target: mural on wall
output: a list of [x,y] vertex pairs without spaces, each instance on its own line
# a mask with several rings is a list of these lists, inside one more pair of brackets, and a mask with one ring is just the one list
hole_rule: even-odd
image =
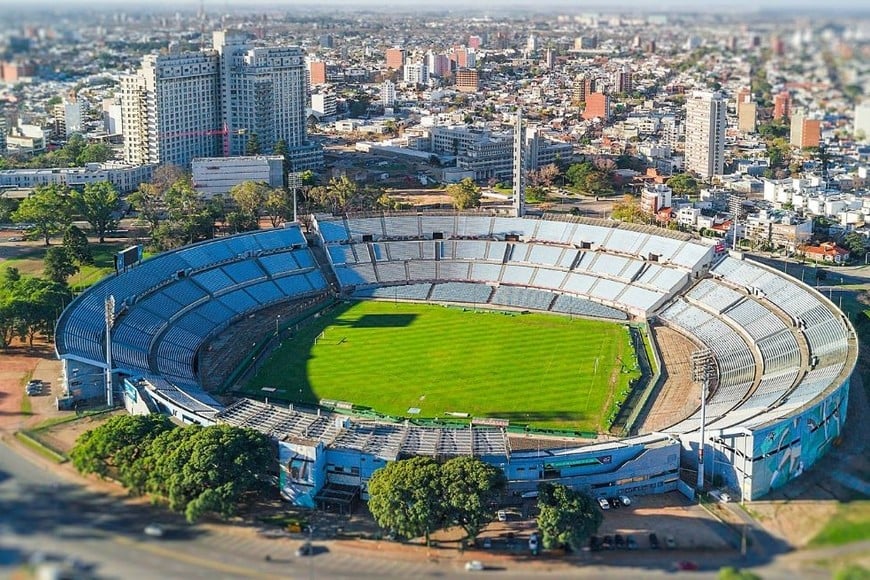
[[799,476],[825,453],[839,436],[846,413],[846,404],[848,396],[848,381],[844,386],[801,414],[754,433],[755,444],[752,477],[752,498],[757,498],[784,485],[792,479]]
[[323,485],[323,466],[324,456],[322,445],[314,446],[283,442],[279,443],[279,486],[282,496],[295,505],[306,507],[315,507],[314,497]]

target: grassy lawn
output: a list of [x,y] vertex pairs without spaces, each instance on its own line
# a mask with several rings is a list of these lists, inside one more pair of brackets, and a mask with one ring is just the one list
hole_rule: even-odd
[[[246,393],[278,400],[316,402],[323,398],[345,401],[399,417],[444,418],[449,413],[467,413],[473,416],[506,418],[517,424],[602,432],[607,426],[605,413],[617,400],[631,378],[639,375],[627,328],[618,324],[548,315],[474,311],[424,304],[364,301],[341,305],[302,329],[295,339],[285,342],[246,387]],[[420,409],[419,414],[408,414],[411,407]]]
[[[92,243],[90,247],[94,260],[94,264],[81,266],[80,271],[71,277],[68,282],[73,289],[78,290],[88,287],[115,271],[114,262],[116,253],[131,244],[127,242],[103,243],[102,244]],[[43,246],[31,248],[14,258],[2,262],[2,267],[11,267],[16,268],[24,275],[43,276],[43,262],[47,247]],[[60,246],[58,242],[53,242],[51,247]]]
[[841,503],[836,514],[811,542],[812,546],[824,546],[841,545],[862,540],[867,540],[870,535],[870,500],[861,500],[845,503]]

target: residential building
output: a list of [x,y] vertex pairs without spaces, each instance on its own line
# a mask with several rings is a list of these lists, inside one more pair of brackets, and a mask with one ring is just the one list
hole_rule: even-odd
[[0,154],[6,153],[7,149],[7,125],[6,118],[0,113]]
[[444,77],[450,72],[451,66],[451,61],[447,55],[433,52],[431,50],[427,52],[426,58],[426,62],[429,74],[439,77]]
[[117,135],[123,133],[122,117],[123,113],[122,110],[121,99],[119,95],[116,95],[111,98],[104,99],[102,105],[102,109],[103,127],[107,134],[112,135]]
[[791,99],[788,92],[783,91],[774,96],[774,102],[773,119],[778,120],[784,118],[789,118],[791,115]]
[[817,246],[804,246],[800,248],[800,252],[808,259],[818,262],[824,262],[838,264],[845,263],[849,258],[849,251],[836,245],[836,243],[830,242],[824,242]]
[[311,107],[313,112],[325,117],[331,117],[336,115],[337,111],[337,102],[335,94],[332,92],[320,92],[311,94]]
[[122,123],[124,134],[124,158],[127,163],[135,165],[150,164],[174,164],[187,168],[194,157],[213,157],[221,152],[221,123],[219,101],[219,57],[216,51],[173,53],[145,56],[140,69],[134,74],[121,77]]
[[455,80],[456,89],[461,92],[477,92],[479,87],[479,72],[475,69],[460,69],[456,71]]
[[591,120],[597,118],[606,123],[610,117],[610,96],[600,92],[587,95],[586,100],[586,108],[582,116],[587,120]]
[[381,104],[386,108],[393,107],[396,101],[396,95],[395,84],[389,80],[385,80],[381,85]]
[[792,252],[809,241],[812,237],[813,223],[811,219],[800,219],[790,212],[772,211],[763,210],[756,214],[750,215],[740,222],[744,225],[744,238],[749,241],[756,247],[784,248]]
[[385,55],[386,65],[387,69],[400,70],[404,64],[406,53],[404,49],[396,47],[386,49]]
[[724,169],[724,149],[726,122],[726,102],[722,94],[717,92],[695,91],[686,99],[686,122],[685,161],[686,169],[696,173],[704,179],[709,180],[712,176],[722,174]]
[[751,102],[745,102],[743,103],[738,103],[738,130],[745,133],[754,133],[756,130],[757,108],[756,104]]
[[664,184],[648,184],[641,192],[640,206],[641,210],[647,213],[654,214],[664,208],[668,208],[672,207],[672,192],[671,188]]
[[623,65],[614,75],[614,89],[617,94],[626,94],[632,92],[632,71],[628,65]]
[[61,102],[55,107],[55,130],[57,135],[62,138],[67,138],[75,133],[83,133],[85,130],[84,119],[85,121],[85,102],[73,92],[64,96]]
[[234,186],[247,181],[263,182],[274,188],[283,187],[283,157],[275,155],[267,156],[245,156],[226,158],[198,158],[193,160],[191,164],[191,171],[193,184],[196,190],[208,198],[218,195],[227,195]]
[[0,170],[0,187],[28,189],[51,184],[66,185],[70,187],[81,187],[85,185],[105,181],[110,182],[118,192],[126,194],[137,190],[140,184],[151,180],[154,165],[127,165],[115,162],[90,163],[83,167],[31,169],[16,169]]
[[327,66],[325,61],[309,61],[309,82],[311,86],[323,84],[327,83]]
[[428,84],[428,70],[426,64],[423,62],[415,62],[413,63],[407,63],[404,68],[403,79],[405,83],[415,85],[423,85]]
[[821,121],[817,119],[809,119],[802,113],[795,113],[791,119],[790,136],[790,144],[795,147],[804,148],[819,146],[821,134]]

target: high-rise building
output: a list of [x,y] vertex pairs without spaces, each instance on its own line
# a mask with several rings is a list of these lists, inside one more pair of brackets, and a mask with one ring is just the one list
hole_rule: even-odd
[[481,47],[483,43],[482,38],[477,35],[470,35],[468,41],[468,46],[473,49],[477,49]]
[[455,80],[456,89],[461,92],[477,92],[479,87],[479,72],[475,69],[460,69],[456,71]]
[[145,55],[141,67],[135,74],[121,77],[122,119],[124,134],[124,159],[129,164],[173,164],[187,167],[194,157],[213,157],[221,152],[221,124],[219,86],[219,55],[214,51]]
[[7,125],[6,118],[0,113],[0,154],[4,154],[7,149]]
[[254,47],[247,35],[237,32],[214,32],[212,50],[146,56],[139,71],[121,79],[122,119],[125,142],[125,160],[129,163],[175,164],[187,167],[193,158],[246,154],[250,149],[248,143],[256,137],[260,152],[272,152],[277,142],[283,140],[288,147],[291,163],[297,171],[320,165],[323,152],[307,142],[306,117],[308,78],[301,48],[295,47]]
[[587,95],[586,100],[586,108],[582,116],[587,120],[598,118],[605,122],[609,121],[610,115],[610,96],[603,93],[592,93]]
[[405,56],[406,54],[404,49],[396,47],[386,49],[385,56],[387,69],[400,70],[404,64]]
[[253,47],[247,37],[235,32],[215,31],[214,36],[214,49],[220,54],[220,70],[221,114],[229,156],[249,154],[248,143],[255,136],[261,148],[257,153],[272,152],[276,143],[282,139],[290,150],[307,145],[306,120],[306,109],[308,89],[308,78],[302,49],[294,46],[280,47]]
[[119,95],[114,96],[103,100],[102,105],[102,109],[103,127],[107,134],[112,135],[120,134],[123,132],[122,119],[122,112],[121,99]]
[[395,84],[389,80],[385,80],[381,85],[381,104],[385,107],[391,107],[395,104],[396,96]]
[[309,64],[309,82],[311,86],[327,83],[327,69],[325,61],[311,61]]
[[614,87],[616,93],[625,94],[632,92],[632,71],[628,65],[624,65],[614,74]]
[[779,119],[791,117],[791,101],[789,93],[784,91],[774,96],[774,102],[773,119],[777,120]]
[[85,102],[73,92],[63,99],[60,105],[62,108],[65,132],[64,136],[67,137],[75,133],[83,133],[86,129],[84,124],[85,118]]
[[412,63],[408,63],[405,65],[403,77],[404,82],[408,84],[417,84],[422,85],[428,83],[428,70],[426,64],[423,62],[416,62]]
[[854,117],[854,134],[857,139],[867,142],[870,138],[870,101],[866,101],[863,103],[856,105]]
[[335,94],[330,91],[325,92],[311,93],[311,110],[323,116],[328,117],[336,116],[337,108],[337,102]]
[[756,104],[751,102],[745,102],[741,103],[738,103],[738,129],[743,132],[748,133],[752,133],[756,131],[757,111]]
[[685,162],[686,170],[695,172],[708,181],[712,176],[722,174],[724,169],[724,147],[726,124],[726,102],[721,93],[715,92],[695,91],[686,100],[686,125]]
[[817,119],[813,119],[807,118],[803,112],[797,112],[791,117],[790,136],[790,144],[795,147],[803,148],[814,147],[818,147],[820,142],[821,128],[821,121]]
[[443,77],[450,72],[450,59],[444,54],[432,52],[431,50],[426,53],[426,63],[429,74],[439,77]]
[[545,55],[545,62],[547,69],[552,70],[555,65],[555,52],[552,48],[547,48]]

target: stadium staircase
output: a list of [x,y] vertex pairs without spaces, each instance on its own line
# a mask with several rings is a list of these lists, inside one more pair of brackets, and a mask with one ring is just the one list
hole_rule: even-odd
[[332,266],[331,262],[328,257],[325,247],[317,243],[316,237],[309,234],[306,237],[307,242],[318,269],[322,272],[327,283],[331,294],[338,295],[341,293],[341,287]]

